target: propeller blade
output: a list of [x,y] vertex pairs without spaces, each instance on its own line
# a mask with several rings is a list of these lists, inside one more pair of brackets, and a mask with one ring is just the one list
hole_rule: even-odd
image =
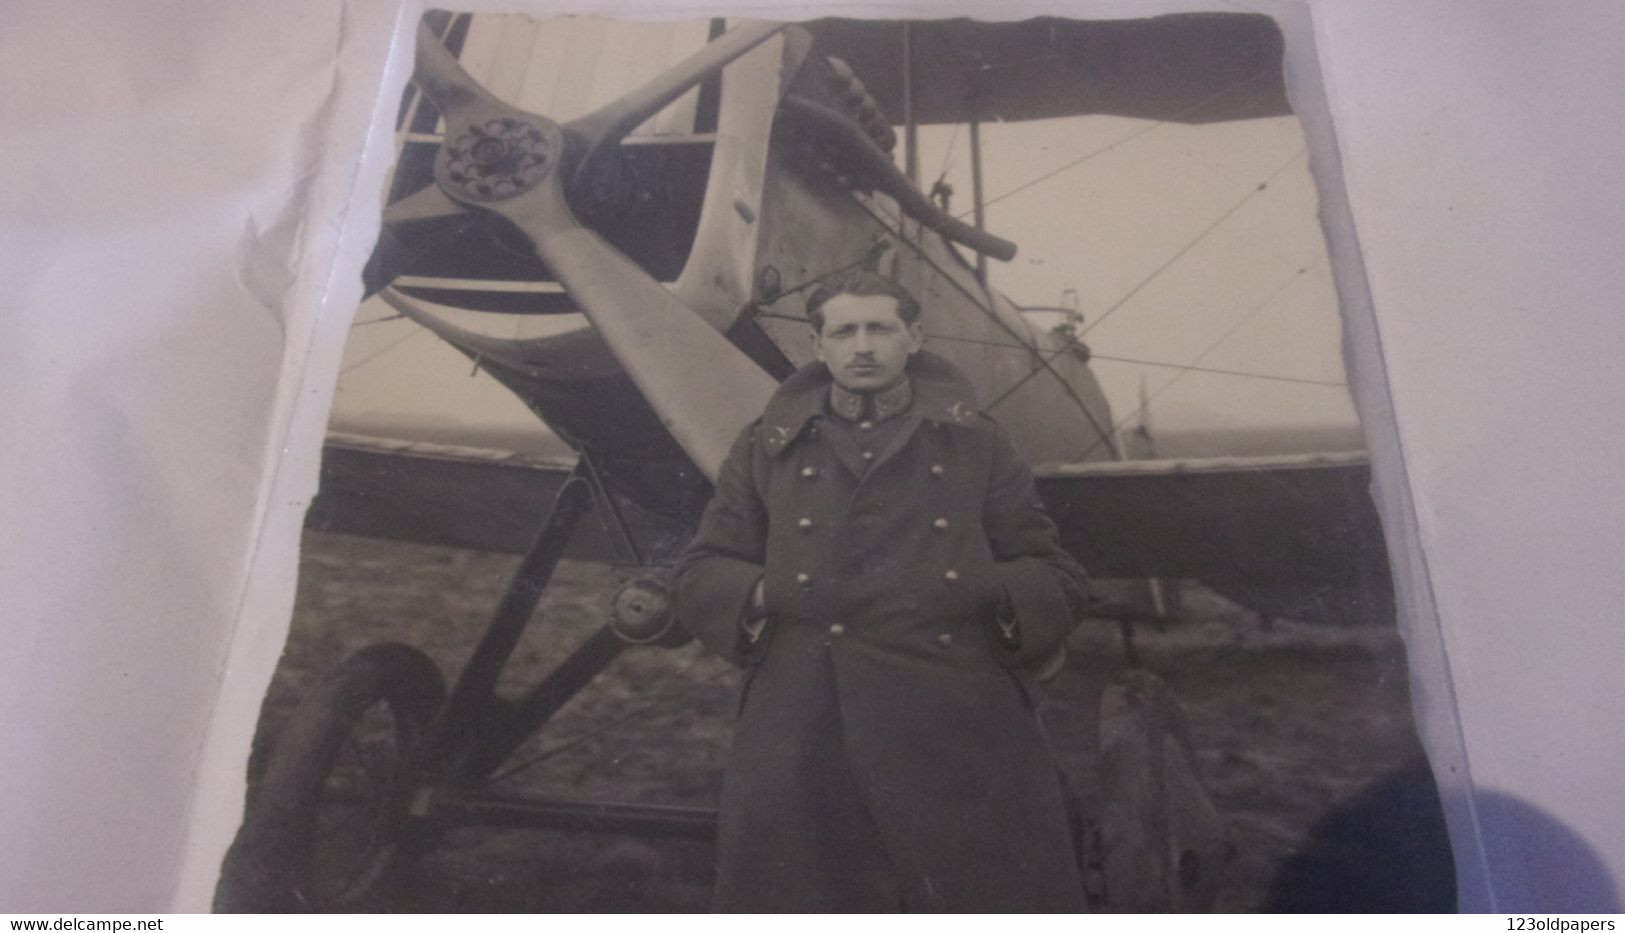
[[[378,240],[363,270],[364,297],[372,297],[399,275],[412,268],[419,259],[460,235],[480,219],[462,205],[447,196],[438,184],[431,184],[385,208]],[[417,237],[403,238],[398,231],[399,225],[406,222],[435,220],[453,217],[461,219],[436,229],[432,238]]]
[[466,352],[470,352],[521,370],[528,368],[523,352],[528,341],[488,336],[449,323],[433,305],[391,286],[379,290],[378,297],[404,317],[424,327],[454,346]]
[[507,107],[482,87],[463,69],[455,57],[428,26],[420,23],[416,39],[416,58],[412,80],[433,101],[443,116],[474,103],[487,103]]
[[382,223],[393,224],[444,218],[467,213],[467,209],[461,204],[449,197],[438,184],[429,184],[417,191],[386,206],[382,214]]
[[572,121],[564,126],[565,132],[583,143],[577,171],[588,164],[599,149],[617,142],[633,129],[715,72],[748,52],[786,27],[786,23],[750,22],[734,28],[674,66],[618,99]]
[[696,313],[630,259],[577,221],[567,206],[555,175],[549,184],[496,207],[532,239],[538,253],[597,330],[677,442],[710,480],[715,481],[736,436],[762,411],[778,384],[772,377]]
[[[566,201],[562,168],[567,152],[567,137],[575,137],[582,120],[567,130],[547,118],[514,109],[480,88],[429,30],[419,28],[416,82],[438,107],[446,123],[445,141],[435,162],[435,182],[451,200],[492,211],[515,225],[595,328],[676,441],[713,482],[736,436],[763,408],[778,384],[773,378],[632,260],[579,222]],[[581,164],[594,147],[614,140],[709,74],[744,54],[782,28],[781,24],[754,24],[736,29],[615,104],[585,117],[590,131]]]
[[[449,195],[437,164],[436,181],[384,208],[379,242],[363,273],[364,295],[371,297],[424,255],[463,232],[481,218],[469,212],[464,201],[477,199],[478,191],[460,200]],[[437,107],[445,121],[447,145],[462,145],[465,150],[474,148],[482,138],[502,135],[501,124],[529,117],[489,94],[464,70],[431,29],[421,24],[416,37],[416,60],[412,80]],[[400,224],[444,219],[461,216],[467,221],[437,229],[431,241],[417,235],[407,240],[395,233]],[[496,167],[480,165],[474,171],[492,173],[508,167],[499,153]],[[465,151],[465,161],[474,155]]]
[[[448,196],[438,184],[431,183],[418,191],[387,206],[383,212],[379,239],[363,272],[364,296],[369,297],[377,293],[401,274],[412,268],[419,259],[454,239],[480,219],[461,204]],[[445,225],[431,238],[404,238],[397,233],[397,226],[404,223],[437,220],[452,217],[462,218],[461,222]]]

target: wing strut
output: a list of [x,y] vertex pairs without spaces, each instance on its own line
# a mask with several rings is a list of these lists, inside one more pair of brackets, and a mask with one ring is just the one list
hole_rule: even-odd
[[909,181],[917,187],[919,183],[917,126],[914,105],[912,25],[906,21],[902,24],[901,62],[904,135],[905,173]]
[[[985,231],[985,213],[981,153],[980,120],[972,106],[969,125],[969,144],[971,156],[974,217],[974,226],[979,231]],[[979,250],[976,255],[976,277],[985,290],[988,286],[988,272],[987,255]]]

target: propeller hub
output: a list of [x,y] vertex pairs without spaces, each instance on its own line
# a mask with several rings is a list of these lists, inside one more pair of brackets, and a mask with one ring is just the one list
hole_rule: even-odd
[[563,136],[558,127],[543,118],[513,115],[496,117],[463,125],[448,136],[437,163],[436,175],[449,195],[462,200],[478,203],[500,202],[530,190],[543,180],[557,166],[563,147]]

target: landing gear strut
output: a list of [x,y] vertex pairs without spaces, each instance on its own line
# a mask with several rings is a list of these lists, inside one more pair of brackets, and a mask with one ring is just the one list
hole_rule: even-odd
[[[620,654],[630,642],[607,626],[593,634],[525,695],[510,701],[496,695],[497,680],[528,624],[579,520],[593,505],[592,489],[582,464],[560,488],[547,520],[512,579],[486,631],[449,694],[434,663],[419,650],[398,644],[374,644],[346,660],[306,697],[282,731],[265,772],[249,796],[244,822],[223,864],[214,907],[221,911],[365,911],[387,907],[402,872],[452,823],[610,830],[705,838],[715,833],[715,811],[700,808],[602,804],[507,795],[490,791],[486,781],[516,749]],[[629,597],[632,612],[655,608],[655,594],[640,591]]]

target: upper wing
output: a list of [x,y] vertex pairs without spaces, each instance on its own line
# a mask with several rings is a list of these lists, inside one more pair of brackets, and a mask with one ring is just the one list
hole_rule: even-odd
[[[1282,72],[1284,41],[1273,19],[1260,14],[1186,13],[1134,20],[1088,21],[1046,17],[1017,22],[986,23],[965,19],[914,21],[907,24],[913,72],[913,116],[918,123],[955,123],[970,119],[1014,121],[1089,114],[1106,114],[1189,123],[1205,123],[1289,114]],[[825,19],[802,24],[815,36],[818,51],[847,61],[888,119],[900,122],[904,117],[902,68],[905,24],[897,21]]]

